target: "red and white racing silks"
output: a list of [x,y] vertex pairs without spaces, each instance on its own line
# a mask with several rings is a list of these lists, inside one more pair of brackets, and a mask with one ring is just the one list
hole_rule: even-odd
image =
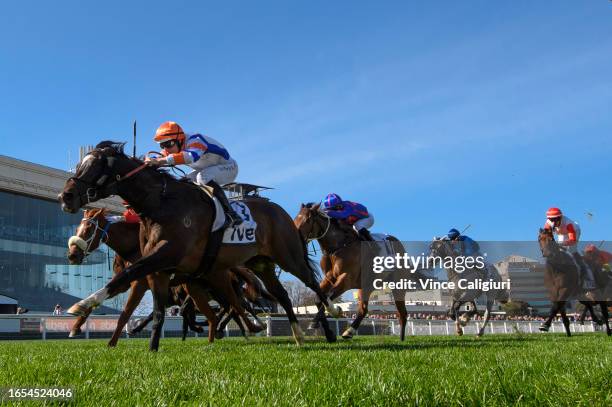
[[557,238],[557,242],[571,251],[575,251],[577,244],[579,240],[581,231],[578,223],[563,215],[561,218],[560,225],[555,227],[553,222],[549,218],[544,225],[545,229],[552,229],[555,234]]

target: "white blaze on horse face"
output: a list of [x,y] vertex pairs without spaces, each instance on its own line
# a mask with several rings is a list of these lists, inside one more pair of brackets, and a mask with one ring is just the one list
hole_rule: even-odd
[[87,169],[91,164],[90,162],[96,159],[95,158],[92,153],[88,154],[82,159],[82,160],[78,168],[80,173],[81,172],[82,173],[84,169]]

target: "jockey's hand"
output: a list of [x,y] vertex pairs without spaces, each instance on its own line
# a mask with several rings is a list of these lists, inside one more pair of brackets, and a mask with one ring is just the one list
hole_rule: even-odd
[[166,164],[165,161],[165,159],[161,158],[159,159],[151,157],[147,157],[145,160],[145,163],[149,166],[154,167],[158,167]]

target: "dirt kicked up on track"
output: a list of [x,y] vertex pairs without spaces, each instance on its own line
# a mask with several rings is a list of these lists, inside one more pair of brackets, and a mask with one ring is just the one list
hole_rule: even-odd
[[570,338],[557,334],[536,335],[515,334],[491,336],[477,339],[471,337],[412,337],[403,343],[393,337],[357,337],[352,341],[329,345],[319,340],[310,340],[300,349],[288,338],[225,339],[209,345],[201,339],[191,339],[184,343],[174,339],[163,339],[159,353],[148,352],[145,339],[123,340],[116,349],[109,349],[102,340],[73,340],[0,342],[0,387],[65,386],[75,389],[75,402],[80,405],[222,405],[301,406],[345,405],[584,405],[595,406],[612,405],[612,339],[600,334],[578,334]]

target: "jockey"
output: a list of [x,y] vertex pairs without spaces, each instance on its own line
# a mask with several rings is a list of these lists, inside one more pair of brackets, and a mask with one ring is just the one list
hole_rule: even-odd
[[608,251],[598,249],[594,244],[590,244],[585,247],[584,252],[586,256],[591,256],[602,265],[602,270],[609,272],[612,270],[612,253],[606,252]]
[[579,266],[584,282],[584,290],[593,290],[595,286],[594,278],[591,270],[584,262],[577,249],[578,244],[581,232],[579,225],[564,215],[559,208],[551,207],[546,214],[547,220],[544,226],[545,229],[553,231],[557,238],[557,242],[573,256]]
[[187,165],[195,170],[186,176],[198,184],[213,187],[213,194],[219,201],[227,217],[226,225],[236,226],[243,221],[233,209],[220,185],[229,183],[234,181],[238,173],[238,167],[236,161],[232,158],[222,144],[210,137],[199,134],[187,136],[179,125],[175,122],[170,121],[163,123],[157,130],[153,140],[159,143],[162,150],[163,158],[147,158],[146,161],[150,166],[173,165]]
[[362,240],[369,241],[374,241],[368,229],[372,227],[374,223],[374,218],[372,214],[368,212],[366,207],[358,203],[347,201],[343,201],[336,193],[329,193],[326,197],[323,203],[323,208],[326,214],[330,217],[344,221],[352,226]]
[[460,245],[461,247],[459,248],[461,252],[464,256],[471,256],[475,257],[480,255],[480,247],[478,243],[466,235],[462,235],[456,228],[451,228],[445,237],[445,239],[454,242],[461,242]]

